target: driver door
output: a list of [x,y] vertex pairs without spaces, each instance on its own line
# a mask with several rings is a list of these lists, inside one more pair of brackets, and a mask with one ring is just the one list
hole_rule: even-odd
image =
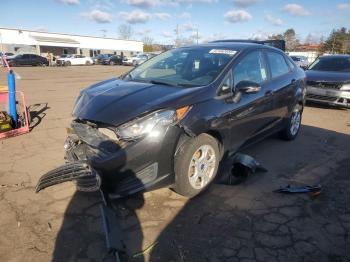
[[[231,150],[235,151],[261,134],[267,129],[272,120],[272,116],[271,115],[273,107],[273,98],[268,85],[268,73],[264,53],[259,50],[255,50],[242,57],[233,67],[228,77],[232,77],[231,83],[233,84],[232,93],[233,97],[239,96],[239,100],[233,101],[230,99],[226,101],[228,110],[226,116],[231,132],[230,144]],[[252,94],[243,93],[235,89],[237,85],[242,80],[252,81],[259,84],[261,88],[259,92]]]

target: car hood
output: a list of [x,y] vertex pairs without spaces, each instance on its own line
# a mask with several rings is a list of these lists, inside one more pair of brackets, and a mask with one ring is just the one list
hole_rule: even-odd
[[73,117],[80,119],[92,121],[117,126],[132,119],[153,111],[160,109],[171,108],[178,108],[183,106],[195,104],[201,100],[206,99],[205,87],[194,87],[190,88],[162,85],[157,85],[149,83],[144,83],[129,81],[125,81],[114,78],[94,85],[81,91],[73,111]]
[[308,70],[306,71],[307,81],[311,81],[330,82],[345,82],[350,81],[350,72],[338,72],[324,71]]

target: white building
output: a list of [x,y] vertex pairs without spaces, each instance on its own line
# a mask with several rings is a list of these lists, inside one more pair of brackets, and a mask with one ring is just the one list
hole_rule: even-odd
[[33,53],[41,55],[45,55],[49,52],[55,55],[68,54],[81,54],[87,56],[93,56],[97,54],[109,53],[120,54],[122,51],[124,55],[130,55],[144,51],[143,50],[143,44],[141,41],[127,40],[122,40],[111,38],[106,38],[90,36],[74,35],[58,33],[53,33],[33,31],[21,29],[0,28],[0,51],[5,52],[9,52],[17,54],[24,53]]

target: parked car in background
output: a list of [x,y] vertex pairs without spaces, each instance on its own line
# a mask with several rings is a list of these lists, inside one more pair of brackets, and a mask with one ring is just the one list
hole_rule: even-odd
[[95,65],[96,64],[102,64],[103,60],[107,59],[115,55],[113,54],[100,54],[96,56],[95,56],[92,58]]
[[318,58],[311,64],[306,72],[307,78],[307,92],[306,99],[310,101],[329,104],[330,105],[350,108],[350,55],[331,55],[329,56],[323,56]]
[[65,57],[61,57],[56,60],[56,64],[59,66],[63,66],[80,65],[91,65],[93,64],[93,60],[89,57],[86,57],[82,55],[78,55],[74,54],[75,55],[66,55]]
[[304,102],[305,72],[294,64],[290,58],[281,50],[259,44],[245,43],[216,42],[174,49],[165,52],[145,62],[119,78],[114,78],[93,85],[81,91],[73,111],[72,131],[65,144],[67,164],[42,176],[35,191],[69,180],[77,180],[78,189],[85,191],[97,191],[101,188],[111,198],[116,198],[140,191],[151,190],[162,187],[170,187],[180,194],[189,197],[193,197],[208,187],[217,174],[219,164],[223,156],[240,151],[244,147],[277,132],[286,140],[294,140],[300,131]]
[[290,56],[294,62],[295,63],[300,67],[304,69],[306,69],[308,67],[309,63],[307,57],[303,56],[297,56],[291,55],[293,56]]
[[154,54],[148,54],[142,53],[144,54],[138,54],[134,56],[130,57],[127,57],[127,59],[123,61],[123,64],[126,65],[130,65],[135,66],[139,65],[143,63],[149,59],[155,56]]
[[21,54],[13,56],[7,58],[7,60],[10,66],[46,66],[49,64],[48,60],[44,57],[34,54]]
[[108,58],[103,59],[102,62],[103,65],[122,65],[123,63],[122,57],[119,55],[114,55]]

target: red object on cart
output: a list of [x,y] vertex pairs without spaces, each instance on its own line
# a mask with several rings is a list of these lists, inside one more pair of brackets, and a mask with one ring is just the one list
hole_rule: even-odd
[[[7,131],[0,133],[0,140],[3,139],[12,137],[27,133],[31,130],[30,129],[29,113],[27,109],[23,92],[19,91],[16,91],[17,98],[17,109],[18,115],[17,128]],[[2,98],[0,101],[0,109],[2,105],[2,107],[6,107],[7,101],[8,100],[4,101]],[[4,94],[7,98],[8,92],[8,91],[4,90],[6,91],[0,91],[0,97],[4,97]],[[6,108],[2,108],[5,110],[6,112]]]

